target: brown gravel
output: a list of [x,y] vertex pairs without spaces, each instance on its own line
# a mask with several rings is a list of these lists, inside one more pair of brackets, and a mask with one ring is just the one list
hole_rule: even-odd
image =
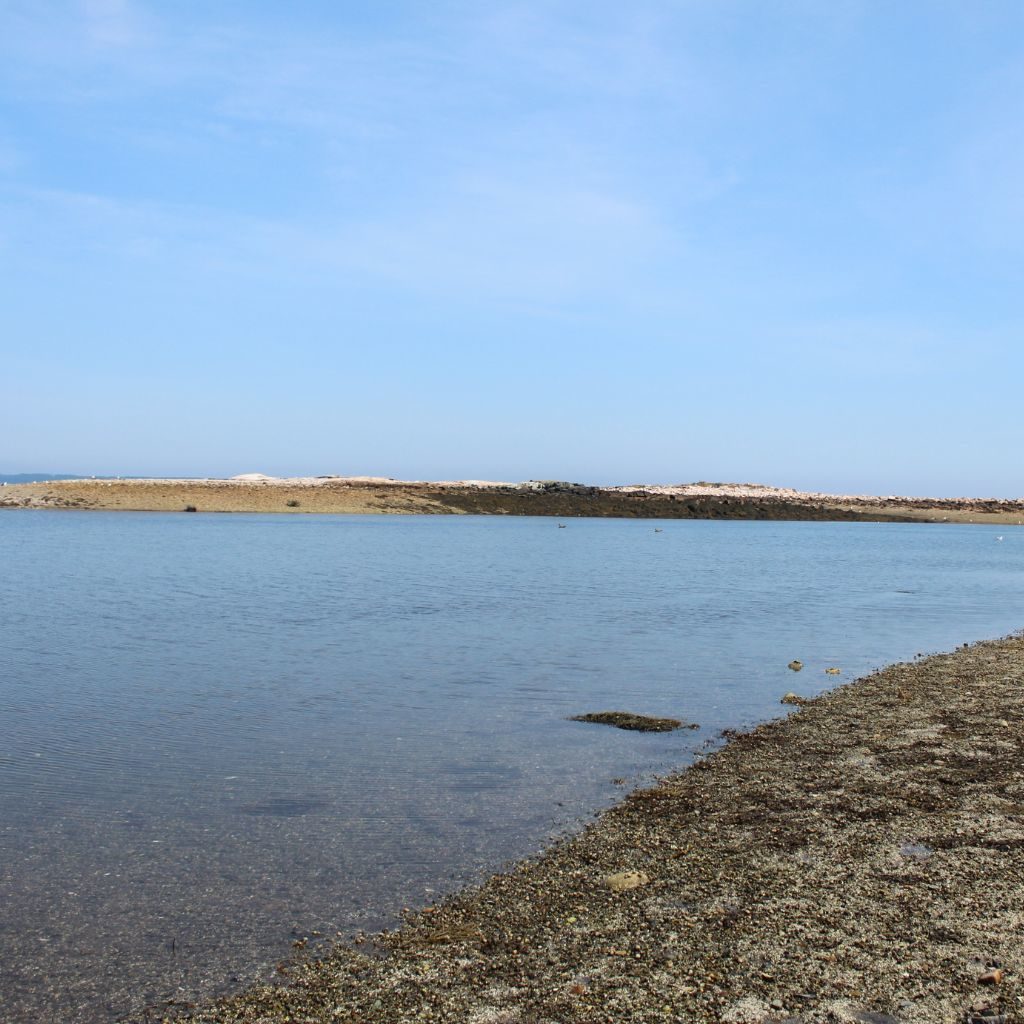
[[192,1014],[192,1020],[219,1024],[461,1022],[468,1024],[611,1024],[621,1022],[855,1022],[933,1024],[1024,1020],[1024,637],[1014,636],[887,669],[816,699],[784,718],[740,734],[697,765],[627,798],[580,835],[480,886],[410,916],[405,927],[335,951],[325,958],[282,965],[282,986],[258,988]]

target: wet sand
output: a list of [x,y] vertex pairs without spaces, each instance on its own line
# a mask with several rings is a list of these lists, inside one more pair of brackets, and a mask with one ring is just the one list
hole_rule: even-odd
[[13,485],[0,488],[0,508],[25,508],[272,513],[537,515],[570,518],[577,516],[639,518],[916,522],[984,522],[1003,525],[1024,525],[1024,501],[974,498],[948,499],[817,494],[757,485],[698,484],[663,486],[596,487],[551,481],[518,484],[475,481],[415,482],[373,478],[322,477],[289,479],[173,480],[82,480]]
[[889,668],[804,703],[788,716],[737,736],[693,767],[631,795],[579,835],[477,887],[407,916],[406,926],[312,958],[318,937],[298,941],[294,961],[280,965],[282,985],[259,987],[210,1007],[185,1012],[192,1020],[222,1024],[341,1021],[380,1024],[427,1020],[473,1024],[611,1024],[621,1022],[952,1024],[1020,1021],[1024,991],[1024,637],[1017,635]]

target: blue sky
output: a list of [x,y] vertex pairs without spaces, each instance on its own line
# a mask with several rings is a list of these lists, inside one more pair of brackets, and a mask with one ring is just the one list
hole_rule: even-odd
[[367,473],[414,478],[564,478],[594,482],[749,480],[818,489],[943,494],[1021,495],[1022,276],[1024,239],[1024,5],[1015,2],[679,0],[675,2],[343,2],[5,0],[0,22],[0,470],[172,475]]

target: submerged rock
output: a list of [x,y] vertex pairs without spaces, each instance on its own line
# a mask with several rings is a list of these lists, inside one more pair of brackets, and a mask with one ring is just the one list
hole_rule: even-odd
[[789,663],[787,667],[791,670],[795,672],[801,671],[804,666],[802,661],[798,660],[794,660]]
[[681,728],[695,729],[700,727],[694,723],[685,723],[677,719],[652,717],[621,711],[606,711],[608,712],[590,713],[571,717],[569,720],[609,725],[626,730],[653,732],[666,732]]

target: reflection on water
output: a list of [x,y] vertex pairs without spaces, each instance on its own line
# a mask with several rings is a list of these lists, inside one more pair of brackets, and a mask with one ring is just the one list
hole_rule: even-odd
[[[968,526],[667,522],[574,519],[561,531],[553,520],[486,517],[303,517],[7,512],[0,525],[0,1020],[41,1022],[140,1020],[145,1004],[208,995],[266,973],[298,934],[346,932],[391,923],[401,906],[422,902],[532,849],[621,795],[613,779],[639,780],[687,759],[718,731],[779,713],[778,697],[793,686],[810,695],[832,682],[823,668],[842,665],[841,682],[882,664],[1019,628],[1024,534]],[[569,714],[620,708],[701,723],[701,731],[641,735],[566,720]],[[806,666],[798,678],[785,667],[796,657]]]

